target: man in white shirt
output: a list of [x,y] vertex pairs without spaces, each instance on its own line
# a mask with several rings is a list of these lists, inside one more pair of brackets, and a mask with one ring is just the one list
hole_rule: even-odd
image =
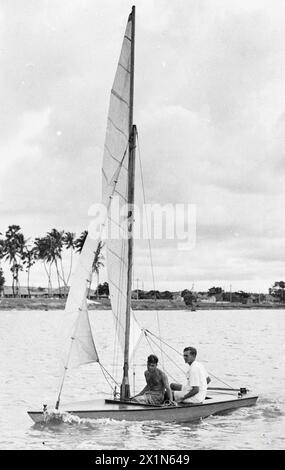
[[211,380],[206,371],[205,367],[200,363],[196,361],[197,351],[194,347],[186,347],[183,352],[184,361],[189,364],[189,368],[186,374],[187,383],[183,386],[183,388],[181,384],[171,384],[170,387],[173,390],[174,400],[178,402],[191,403],[201,403],[205,400],[207,391],[207,385]]

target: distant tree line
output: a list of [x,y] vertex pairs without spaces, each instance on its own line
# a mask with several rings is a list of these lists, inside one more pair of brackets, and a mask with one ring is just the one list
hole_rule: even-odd
[[108,282],[104,282],[103,284],[98,284],[98,288],[97,293],[99,297],[102,296],[109,296],[109,286]]
[[[41,263],[47,276],[47,282],[48,292],[51,293],[52,287],[52,268],[56,273],[57,283],[60,294],[62,288],[68,286],[72,270],[74,253],[80,253],[82,249],[88,233],[87,229],[77,237],[75,233],[54,228],[41,237],[36,237],[34,240],[26,239],[19,225],[10,225],[4,235],[0,232],[0,293],[3,288],[5,281],[1,266],[1,262],[8,263],[11,274],[13,296],[18,297],[20,286],[19,276],[20,272],[25,271],[27,278],[27,290],[30,297],[30,272],[35,263]],[[99,242],[97,249],[95,253],[91,272],[97,274],[97,287],[99,284],[99,271],[103,264],[104,258],[102,254],[103,243]],[[62,258],[65,250],[69,255],[69,261],[68,265],[64,267]]]
[[[246,303],[251,296],[253,298],[253,302],[262,302],[266,301],[266,295],[261,293],[259,294],[253,294],[239,290],[241,291],[226,292],[220,287],[216,287],[214,286],[206,292],[194,292],[191,290],[186,289],[181,292],[181,296],[183,297],[184,301],[187,306],[191,306],[198,302],[201,297],[205,297],[209,299],[213,296],[215,296],[217,301],[242,303]],[[273,299],[280,302],[285,303],[285,281],[276,281],[271,289],[269,287],[269,293]]]
[[[24,271],[26,273],[28,294],[30,297],[30,273],[35,263],[41,263],[46,274],[48,291],[50,295],[53,289],[52,282],[52,269],[56,274],[58,288],[60,293],[62,288],[68,287],[73,265],[74,253],[80,254],[89,231],[85,230],[78,236],[72,232],[61,230],[53,229],[42,236],[34,239],[26,239],[19,225],[10,225],[4,234],[0,233],[0,295],[6,281],[3,274],[1,263],[8,263],[10,270],[13,296],[18,297],[20,287],[19,274]],[[180,293],[186,305],[193,305],[201,295],[214,296],[220,301],[239,302],[246,302],[251,294],[243,291],[231,292],[226,292],[220,287],[213,286],[206,292],[193,292],[193,290],[185,289]],[[99,273],[104,264],[104,257],[102,253],[104,242],[99,242],[92,265],[92,275],[97,274],[97,295],[109,295],[109,287],[107,282],[99,285]],[[132,296],[139,299],[173,299],[174,295],[169,291],[149,290],[151,291],[134,290]],[[269,292],[273,298],[280,302],[285,303],[285,281],[276,281]],[[63,253],[69,254],[69,260],[68,264],[63,265]],[[259,294],[259,302],[265,299],[264,294]]]
[[132,291],[132,298],[141,300],[145,299],[162,300],[162,299],[169,300],[173,299],[173,295],[174,294],[169,291],[161,291],[163,292],[156,290],[145,291],[137,289]]
[[283,303],[285,302],[285,282],[283,281],[276,281],[273,286],[273,287],[269,289],[270,294],[278,299]]

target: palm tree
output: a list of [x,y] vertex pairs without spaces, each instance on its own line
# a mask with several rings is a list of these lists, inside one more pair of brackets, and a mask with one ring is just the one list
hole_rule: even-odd
[[1,236],[0,241],[0,262],[4,255],[4,245],[5,243],[3,237],[2,239],[2,234],[0,231],[0,238]]
[[63,242],[67,250],[70,250],[70,262],[69,271],[66,282],[68,284],[72,270],[73,258],[73,252],[75,248],[75,242],[76,242],[75,238],[76,234],[72,232],[65,232],[63,239]]
[[[99,277],[99,272],[100,268],[104,266],[103,259],[104,261],[104,257],[101,252],[104,246],[104,243],[101,241],[99,241],[97,248],[94,255],[94,260],[92,266],[92,274],[95,273],[96,273],[97,277],[97,283],[96,294],[96,298],[98,298]],[[92,279],[91,277],[90,288],[91,286]]]
[[[51,264],[55,264],[57,275],[59,291],[59,295],[61,295],[61,291],[60,280],[61,279],[66,287],[67,285],[64,276],[63,268],[62,263],[62,252],[64,236],[64,231],[59,231],[56,229],[52,229],[51,232],[47,232],[47,238],[49,239],[50,245],[50,249],[49,253],[51,261]],[[59,273],[58,262],[59,260],[61,264],[62,275]]]
[[22,265],[20,263],[14,262],[13,263],[10,269],[12,273],[12,285],[13,295],[14,297],[18,297],[19,295],[20,286],[19,279],[19,274],[23,269]]
[[5,282],[5,278],[4,277],[2,268],[0,268],[0,298],[1,296]]
[[81,234],[75,241],[76,252],[79,253],[81,253],[82,249],[88,234],[88,231],[86,230],[84,230]]
[[37,258],[36,255],[36,248],[34,247],[31,248],[27,246],[24,247],[22,258],[24,266],[25,264],[25,268],[27,275],[27,285],[28,293],[29,297],[31,297],[30,292],[30,271],[31,267],[35,264]]
[[35,253],[35,258],[38,260],[42,261],[46,274],[48,278],[48,293],[50,296],[52,288],[51,273],[51,266],[50,245],[50,239],[46,236],[42,237],[37,237],[34,242],[35,248],[34,247]]
[[0,268],[1,266],[1,262],[4,257],[5,253],[5,241],[2,237],[2,233],[0,231],[0,238],[1,236],[0,241]]
[[10,269],[12,273],[12,289],[14,298],[19,294],[19,289],[20,285],[19,280],[19,272],[22,271],[22,266],[21,264],[23,251],[26,244],[23,233],[21,233],[21,228],[17,225],[10,225],[8,229],[5,234],[4,247],[4,256],[6,260],[8,260],[10,265],[11,265]]

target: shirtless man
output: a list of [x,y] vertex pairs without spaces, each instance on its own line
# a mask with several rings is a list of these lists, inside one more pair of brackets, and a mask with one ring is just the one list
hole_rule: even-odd
[[135,402],[144,404],[159,405],[163,403],[165,399],[165,391],[167,396],[166,399],[171,400],[172,395],[166,374],[164,372],[157,368],[158,360],[157,355],[149,355],[147,362],[147,369],[144,373],[146,382],[146,385],[140,393],[131,398]]

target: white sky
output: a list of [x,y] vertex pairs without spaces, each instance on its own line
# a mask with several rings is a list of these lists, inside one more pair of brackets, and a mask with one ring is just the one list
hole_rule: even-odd
[[[238,0],[137,0],[136,42],[135,119],[139,132],[147,199],[151,203],[191,203],[197,205],[197,242],[195,248],[188,252],[177,250],[176,242],[163,241],[155,242],[153,248],[156,288],[169,290],[191,287],[193,282],[198,290],[217,285],[227,288],[267,291],[274,281],[284,278],[285,228],[284,212],[285,180],[285,1]],[[0,232],[4,233],[9,224],[20,224],[27,238],[38,236],[53,228],[80,232],[89,226],[88,210],[92,203],[100,201],[101,186],[100,175],[109,96],[128,15],[133,2],[125,0],[0,0],[0,216]],[[134,276],[148,288],[152,287],[147,248],[147,244],[139,243],[136,252]],[[39,266],[33,270],[31,277],[32,284],[46,285],[44,270]]]

